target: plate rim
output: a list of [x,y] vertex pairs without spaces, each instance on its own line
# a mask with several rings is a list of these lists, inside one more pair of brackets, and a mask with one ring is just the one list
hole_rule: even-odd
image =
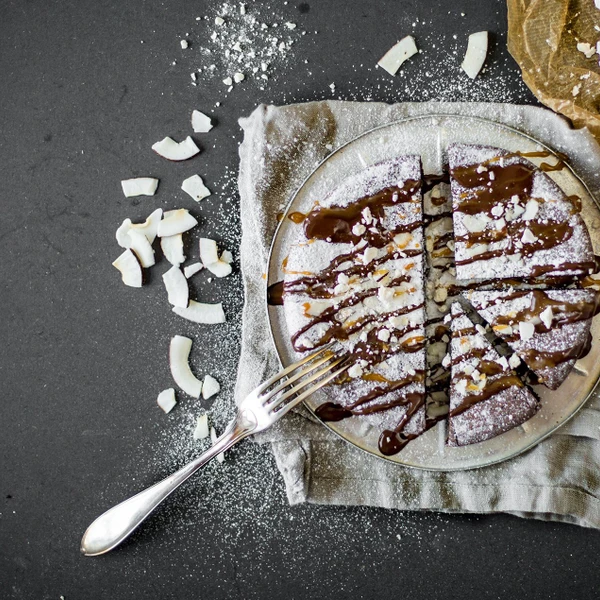
[[[264,306],[269,328],[269,335],[275,349],[279,365],[283,368],[280,351],[274,333],[269,311],[268,296],[267,291],[270,284],[269,277],[271,269],[275,245],[286,217],[297,196],[314,174],[334,155],[363,137],[380,130],[411,121],[436,118],[455,118],[487,123],[513,132],[541,146],[564,164],[583,187],[600,212],[600,202],[591,191],[586,183],[575,171],[569,162],[563,156],[559,157],[556,151],[546,143],[523,131],[514,126],[477,116],[435,112],[435,113],[409,116],[386,123],[369,129],[349,140],[336,148],[318,163],[302,181],[290,197],[274,232],[269,249],[266,267],[266,275],[264,293]],[[360,446],[355,442],[345,437],[316,415],[315,411],[303,400],[302,405],[307,409],[320,425],[324,427],[346,443],[371,456],[383,461],[387,464],[394,464],[400,467],[430,472],[456,472],[480,469],[499,464],[515,458],[529,451],[565,425],[578,414],[600,385],[600,373],[589,392],[571,414],[527,445],[511,454],[476,465],[457,466],[444,468],[419,466],[405,463],[399,460],[379,454]],[[432,429],[437,430],[437,426]]]

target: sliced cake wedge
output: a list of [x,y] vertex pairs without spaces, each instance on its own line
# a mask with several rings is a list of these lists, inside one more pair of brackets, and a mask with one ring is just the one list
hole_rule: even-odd
[[501,357],[485,336],[483,327],[474,323],[467,315],[459,303],[454,303],[451,308],[450,323],[452,334],[450,354],[451,361],[450,408],[448,423],[448,445],[453,446],[462,446],[485,441],[520,425],[532,417],[538,410],[539,404],[537,399],[510,367],[506,357]]
[[402,156],[373,165],[343,181],[305,214],[294,214],[289,217],[298,226],[296,242],[292,244],[284,265],[283,300],[285,315],[294,348],[301,353],[336,340],[353,359],[346,378],[322,389],[326,401],[315,412],[326,422],[358,417],[362,423],[378,428],[381,435],[379,447],[383,455],[396,453],[411,439],[423,432],[425,425],[425,387],[426,365],[425,352],[424,248],[420,158],[416,156]]
[[591,343],[590,330],[593,316],[598,312],[600,301],[599,293],[590,289],[543,290],[518,290],[511,289],[504,291],[465,291],[463,295],[484,320],[491,325],[495,334],[509,345],[530,370],[537,376],[538,381],[554,391],[559,387],[571,371],[577,359],[588,353]]
[[450,167],[457,281],[463,285],[486,284],[495,289],[505,280],[551,283],[580,279],[596,270],[596,263],[588,230],[579,212],[581,208],[576,199],[568,197],[548,175],[520,154],[488,146],[453,144],[448,147],[448,159]]

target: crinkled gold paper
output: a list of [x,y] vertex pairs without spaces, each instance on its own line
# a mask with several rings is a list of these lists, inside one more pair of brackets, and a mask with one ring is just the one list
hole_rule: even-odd
[[587,59],[577,48],[577,42],[586,42],[595,48],[600,36],[600,10],[595,7],[594,0],[508,0],[508,49],[521,68],[524,81],[542,103],[569,118],[577,128],[587,126],[600,144],[600,72],[598,53]]

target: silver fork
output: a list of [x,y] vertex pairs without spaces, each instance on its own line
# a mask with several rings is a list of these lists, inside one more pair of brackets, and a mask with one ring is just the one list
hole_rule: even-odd
[[95,520],[86,530],[81,543],[81,552],[87,556],[96,556],[110,551],[126,539],[152,512],[155,508],[192,475],[209,461],[249,435],[265,430],[309,396],[339,375],[349,367],[349,357],[337,357],[328,346],[302,359],[286,368],[254,390],[239,404],[237,413],[225,431],[206,452],[170,476],[108,510]]

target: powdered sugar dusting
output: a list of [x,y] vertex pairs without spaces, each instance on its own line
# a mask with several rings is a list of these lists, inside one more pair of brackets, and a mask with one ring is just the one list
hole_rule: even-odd
[[297,23],[287,20],[282,7],[266,6],[256,3],[237,3],[226,2],[219,5],[210,13],[197,18],[197,43],[192,45],[192,50],[196,48],[196,68],[191,75],[191,82],[193,86],[201,81],[224,86],[227,93],[231,92],[237,84],[249,81],[258,82],[260,89],[265,89],[274,69],[287,63],[291,56],[292,48],[308,32],[298,27]]

